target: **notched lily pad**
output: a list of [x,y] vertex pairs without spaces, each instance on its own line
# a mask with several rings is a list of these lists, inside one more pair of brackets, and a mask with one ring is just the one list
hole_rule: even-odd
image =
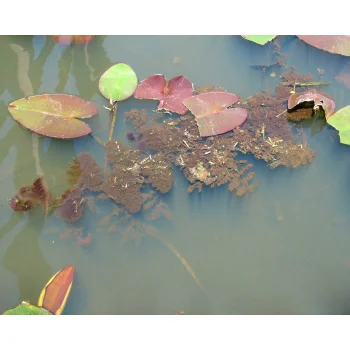
[[350,106],[346,106],[335,113],[327,120],[327,123],[339,131],[340,142],[347,145],[350,145]]
[[99,89],[102,95],[109,100],[116,101],[121,101],[127,99],[133,95],[138,83],[138,80],[136,74],[132,68],[128,65],[123,63],[119,63],[114,65],[104,72],[99,81]]
[[260,45],[264,45],[268,42],[273,40],[277,35],[243,35],[241,36],[245,39],[253,42]]
[[186,99],[192,96],[194,92],[192,83],[185,77],[181,75],[173,78],[168,82],[164,76],[164,75],[157,74],[151,76],[140,82],[135,92],[134,97],[138,99],[148,99],[161,100],[157,108],[159,110],[165,110],[182,115],[187,112],[187,108],[181,103]]
[[332,53],[346,56],[350,56],[350,35],[299,35],[298,38],[310,45],[322,50]]
[[224,92],[210,92],[194,96],[186,99],[183,103],[191,112],[196,118],[199,132],[202,137],[207,136],[212,136],[222,134],[227,132],[242,124],[246,119],[248,115],[248,110],[241,108],[228,108],[239,100],[238,96],[236,95]]
[[90,126],[76,118],[89,118],[97,114],[97,108],[91,103],[73,95],[61,94],[42,94],[20,99],[9,104],[8,109],[14,119],[28,129],[42,135],[55,138],[66,139],[70,139],[85,136],[91,132]]
[[291,94],[288,100],[288,108],[289,110],[294,108],[300,104],[306,102],[314,102],[314,109],[317,110],[320,106],[324,110],[326,119],[330,118],[333,113],[334,113],[335,109],[335,101],[330,98],[324,95],[315,89],[311,89],[307,91],[300,93]]

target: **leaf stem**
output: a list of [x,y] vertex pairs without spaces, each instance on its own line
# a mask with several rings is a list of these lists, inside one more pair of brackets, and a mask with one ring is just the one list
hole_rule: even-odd
[[91,134],[90,135],[91,137],[102,146],[104,147],[105,145],[102,139],[97,136],[95,136]]
[[107,140],[111,141],[113,136],[114,126],[115,128],[116,116],[118,107],[117,102],[118,101],[114,101],[114,102],[110,104],[110,110],[111,124],[110,128],[109,139]]

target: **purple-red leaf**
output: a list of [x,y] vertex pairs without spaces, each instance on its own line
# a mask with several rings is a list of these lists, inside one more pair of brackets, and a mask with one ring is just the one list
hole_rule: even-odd
[[314,102],[314,109],[319,109],[319,107],[322,107],[325,113],[326,120],[334,113],[335,109],[335,103],[333,100],[317,91],[316,89],[311,89],[307,91],[300,93],[291,94],[288,101],[288,109],[291,109],[304,102]]
[[200,134],[202,137],[207,136],[212,136],[222,134],[227,132],[242,124],[246,119],[248,115],[248,111],[242,108],[226,108],[236,103],[240,98],[236,95],[224,92],[208,92],[210,93],[205,93],[195,96],[193,96],[183,101],[183,104],[195,115]]
[[76,118],[89,118],[97,114],[97,108],[91,103],[76,96],[64,94],[42,94],[20,99],[11,103],[8,107],[9,111],[15,120],[27,128],[39,134],[50,137],[59,138],[74,138],[84,136],[91,132],[91,128],[85,123]]
[[300,35],[297,37],[310,45],[328,52],[342,55],[346,56],[350,56],[350,35]]
[[187,108],[182,103],[186,98],[193,96],[193,86],[187,78],[181,75],[173,78],[168,82],[164,76],[164,75],[157,74],[151,76],[140,82],[134,93],[134,97],[138,99],[148,99],[161,100],[157,108],[159,110],[165,110],[183,115],[187,112]]

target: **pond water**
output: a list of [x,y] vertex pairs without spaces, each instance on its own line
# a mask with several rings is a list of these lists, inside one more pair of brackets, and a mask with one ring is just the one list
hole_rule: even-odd
[[[53,274],[68,264],[75,264],[76,271],[74,283],[64,314],[175,314],[182,311],[186,314],[347,314],[350,310],[350,220],[349,209],[350,147],[340,144],[337,132],[320,119],[302,122],[308,145],[317,153],[312,163],[298,168],[268,168],[265,163],[250,156],[243,157],[254,163],[255,179],[262,184],[252,193],[240,198],[229,192],[226,186],[187,193],[188,182],[179,169],[174,169],[174,184],[172,190],[162,198],[172,212],[172,220],[161,219],[152,222],[162,236],[184,256],[200,281],[206,293],[199,288],[176,256],[160,241],[148,236],[143,237],[140,246],[133,242],[123,243],[118,228],[110,233],[95,223],[112,210],[113,202],[97,203],[98,213],[86,212],[75,226],[93,234],[92,244],[86,247],[80,246],[73,240],[61,240],[60,235],[72,226],[54,216],[45,217],[40,209],[29,213],[13,212],[7,203],[21,187],[29,184],[41,173],[56,196],[67,187],[66,172],[68,162],[81,151],[90,152],[102,167],[104,162],[104,149],[89,136],[74,140],[59,140],[42,137],[38,139],[12,119],[7,109],[9,103],[24,96],[49,92],[74,94],[92,102],[98,107],[100,113],[89,121],[95,135],[106,141],[109,130],[109,113],[103,107],[109,103],[98,91],[98,78],[113,63],[125,62],[133,68],[140,80],[159,72],[169,78],[183,74],[196,85],[218,85],[245,98],[268,88],[274,89],[283,71],[272,68],[265,73],[249,66],[256,64],[270,64],[272,60],[272,45],[259,46],[236,36],[98,36],[87,46],[60,46],[49,36],[0,36],[0,47],[2,55],[0,90],[0,177],[1,199],[0,224],[0,313],[26,300],[36,304],[40,291]],[[294,36],[280,36],[279,41],[287,63],[301,73],[311,73],[316,81],[320,69],[324,70],[323,80],[333,83],[323,91],[334,97],[337,110],[349,104],[349,90],[334,77],[350,62],[350,58],[330,54],[309,46]],[[119,104],[114,139],[128,143],[124,134],[133,128],[124,121],[124,113],[133,108],[155,109],[158,102],[129,99]]]

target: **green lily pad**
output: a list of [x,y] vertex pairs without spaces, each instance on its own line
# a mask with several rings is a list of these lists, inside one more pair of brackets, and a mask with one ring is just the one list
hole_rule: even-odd
[[241,36],[245,39],[253,42],[260,45],[264,45],[268,42],[274,39],[277,35],[243,35]]
[[136,74],[133,69],[129,66],[123,63],[118,63],[109,68],[101,77],[99,81],[99,89],[102,95],[109,100],[116,101],[121,101],[126,99],[132,96],[138,84],[138,80]]
[[23,301],[21,304],[14,308],[9,310],[5,311],[3,315],[52,315],[51,313],[43,308],[39,308],[29,303]]
[[350,145],[350,106],[346,106],[335,113],[328,119],[327,118],[327,123],[339,131],[340,142],[347,145]]
[[76,96],[64,94],[42,94],[20,99],[9,104],[8,109],[13,118],[25,127],[39,134],[50,137],[65,139],[70,139],[87,135],[92,132],[90,126],[76,118],[89,118],[97,114],[97,108],[91,103]]

